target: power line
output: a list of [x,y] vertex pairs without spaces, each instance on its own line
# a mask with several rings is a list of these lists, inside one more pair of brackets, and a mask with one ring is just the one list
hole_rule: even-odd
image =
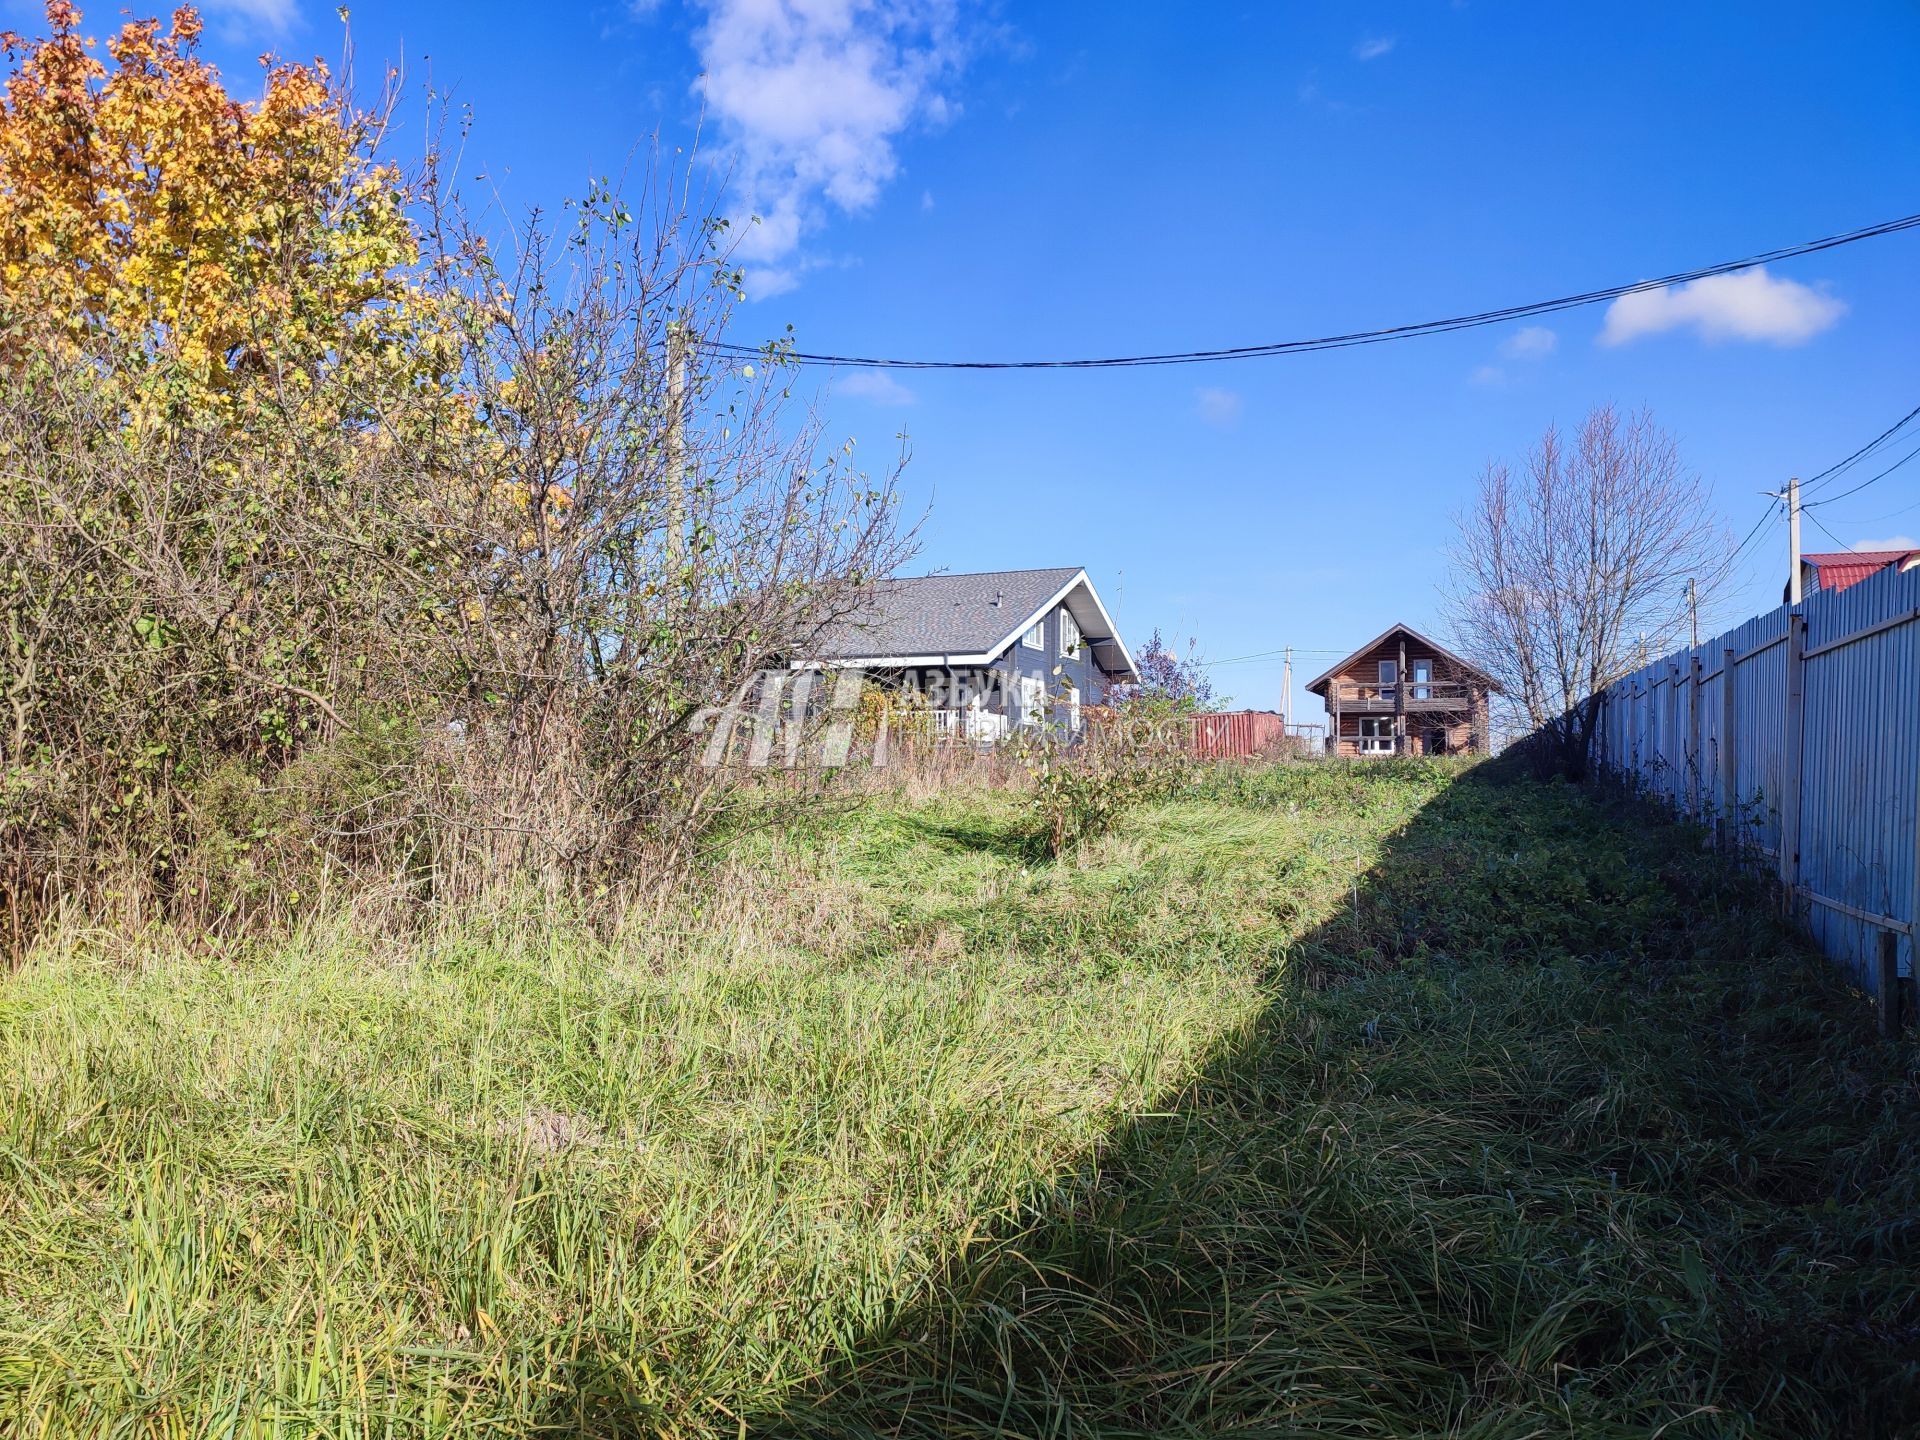
[[1838,522],[1854,526],[1872,525],[1904,516],[1920,508],[1920,500],[1901,506],[1893,511],[1867,517],[1858,517],[1851,521],[1842,520]]
[[1810,520],[1820,529],[1843,551],[1847,551],[1851,549],[1847,542],[1843,541],[1814,514],[1810,510],[1803,508],[1802,513],[1804,517]]
[[1920,405],[1916,407],[1874,439],[1841,461],[1812,477],[1805,484],[1805,489],[1810,489],[1824,482],[1828,483],[1840,473],[1849,468],[1867,454],[1878,447],[1920,416]]
[[1770,503],[1763,512],[1760,518],[1744,539],[1729,556],[1719,575],[1723,575],[1730,571],[1735,563],[1751,544],[1775,514],[1775,505]]
[[[1315,352],[1474,328],[1589,306],[1631,294],[1736,272],[1920,227],[1920,213],[1851,231],[1671,275],[1462,316],[1308,339],[1296,339],[1217,349],[1074,359],[982,360],[933,360],[845,355],[797,351],[775,352],[774,357],[799,363],[874,369],[958,370],[1095,369],[1192,364]],[[706,347],[720,354],[752,360],[770,351],[717,340]]]
[[1877,474],[1847,490],[1826,497],[1814,505],[1803,507],[1808,511],[1858,493],[1888,476],[1914,459],[1916,455],[1920,455],[1920,448],[1916,448]]
[[1349,654],[1351,650],[1317,649],[1295,646],[1223,659],[1197,662],[1204,668],[1266,660],[1283,656],[1289,648],[1296,655],[1306,655],[1339,657]]
[[[1916,406],[1898,421],[1842,460],[1815,475],[1801,486],[1803,497],[1809,487],[1837,476],[1920,417],[1920,406]],[[1897,470],[1920,454],[1920,448],[1915,449],[1878,474],[1849,489],[1801,507],[1801,516],[1811,519],[1826,533],[1840,543],[1829,528],[1811,513],[1821,506],[1857,493]],[[1752,544],[1776,512],[1775,505],[1784,499],[1784,494],[1770,494],[1772,501],[1753,528],[1729,556],[1718,574],[1726,575]]]

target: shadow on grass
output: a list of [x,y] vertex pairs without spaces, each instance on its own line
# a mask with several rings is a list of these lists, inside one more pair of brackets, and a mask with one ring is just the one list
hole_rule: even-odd
[[[1286,956],[1267,1011],[1178,1094],[963,1250],[885,1325],[850,1340],[777,1413],[743,1417],[740,1433],[765,1436],[1886,1435],[1920,1422],[1920,1309],[1909,1274],[1920,1253],[1920,1182],[1901,1056],[1873,1039],[1862,1008],[1822,963],[1772,929],[1755,892],[1700,851],[1695,834],[1565,788],[1509,779],[1484,766],[1436,793],[1327,921]],[[593,1434],[646,1433],[645,1410],[588,1365],[556,1426]],[[928,822],[929,835],[1006,854],[1004,830]]]
[[977,852],[1033,868],[1051,862],[1045,838],[1031,825],[996,817],[940,818],[910,813],[898,817],[894,823],[908,834],[952,850]]

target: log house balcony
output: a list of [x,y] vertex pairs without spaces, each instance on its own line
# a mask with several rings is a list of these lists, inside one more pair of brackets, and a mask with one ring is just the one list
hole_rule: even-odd
[[1404,684],[1360,682],[1341,679],[1329,682],[1327,700],[1330,709],[1336,708],[1342,713],[1394,713],[1400,709],[1398,691],[1405,689],[1405,713],[1453,712],[1472,708],[1476,701],[1476,693],[1485,687],[1444,680],[1408,680]]

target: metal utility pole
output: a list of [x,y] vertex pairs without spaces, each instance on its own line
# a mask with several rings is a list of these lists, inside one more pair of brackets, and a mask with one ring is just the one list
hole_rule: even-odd
[[1687,583],[1687,602],[1690,626],[1690,646],[1698,648],[1697,589],[1694,577],[1689,576]]
[[686,442],[685,438],[686,380],[684,336],[679,323],[673,323],[668,329],[666,512],[666,553],[669,571],[674,585],[680,584],[686,563]]
[[1787,493],[1791,563],[1789,586],[1789,597],[1792,605],[1798,607],[1803,599],[1802,586],[1800,482],[1797,477],[1791,477],[1789,483]]

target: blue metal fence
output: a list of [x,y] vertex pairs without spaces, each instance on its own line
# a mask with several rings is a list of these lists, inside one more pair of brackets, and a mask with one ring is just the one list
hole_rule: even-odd
[[1797,608],[1782,606],[1696,647],[1666,656],[1615,682],[1603,696],[1597,744],[1605,768],[1684,812],[1719,825],[1729,842],[1775,866],[1797,916],[1829,956],[1848,967],[1869,990],[1878,990],[1876,959],[1884,933],[1896,936],[1899,974],[1915,974],[1916,921],[1920,919],[1920,571],[1880,573],[1841,592],[1815,592]]

